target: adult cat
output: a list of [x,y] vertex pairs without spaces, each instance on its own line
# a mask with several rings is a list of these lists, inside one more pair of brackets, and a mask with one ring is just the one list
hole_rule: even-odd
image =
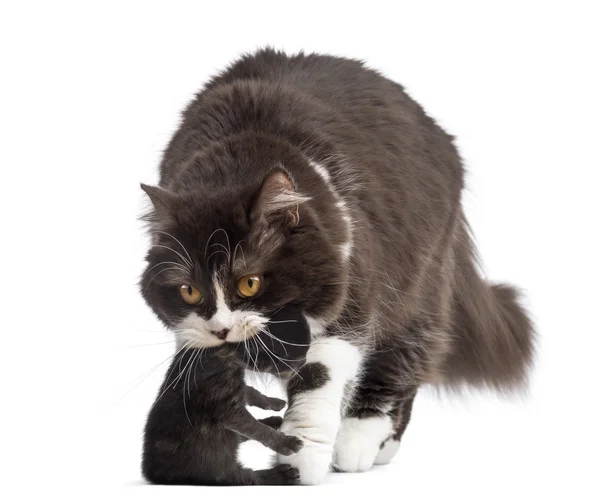
[[251,340],[266,328],[265,314],[291,303],[299,306],[309,321],[312,342],[302,368],[291,361],[277,361],[278,370],[287,381],[289,406],[281,431],[301,438],[306,446],[297,454],[279,459],[298,468],[303,484],[319,483],[330,469],[360,471],[391,460],[407,425],[416,391],[423,383],[485,386],[501,390],[523,385],[533,352],[533,336],[530,322],[509,286],[488,284],[477,271],[474,249],[461,207],[464,170],[452,140],[399,86],[356,61],[319,55],[288,56],[270,49],[242,58],[206,85],[184,112],[182,122],[163,156],[158,187],[143,186],[155,206],[149,218],[154,241],[148,255],[148,271],[140,286],[147,301],[159,317],[187,346],[206,347]]

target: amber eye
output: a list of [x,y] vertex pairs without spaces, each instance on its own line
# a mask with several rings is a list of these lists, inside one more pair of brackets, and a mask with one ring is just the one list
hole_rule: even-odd
[[182,285],[179,290],[180,295],[183,300],[190,305],[194,305],[199,303],[202,299],[202,295],[200,291],[196,287],[188,285]]
[[245,298],[253,297],[261,290],[262,280],[261,276],[255,275],[246,275],[239,279],[237,286],[237,288],[239,295]]

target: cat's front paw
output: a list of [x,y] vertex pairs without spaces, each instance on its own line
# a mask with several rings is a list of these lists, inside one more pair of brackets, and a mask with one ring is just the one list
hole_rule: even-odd
[[281,455],[288,456],[292,455],[300,451],[304,444],[302,440],[294,436],[284,436],[281,441],[277,449],[277,453]]
[[282,410],[286,405],[287,404],[284,400],[276,398],[268,397],[266,405],[263,409],[267,410],[278,411]]

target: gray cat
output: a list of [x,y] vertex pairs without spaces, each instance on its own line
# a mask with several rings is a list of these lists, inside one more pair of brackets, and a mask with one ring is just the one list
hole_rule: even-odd
[[460,203],[465,171],[452,139],[398,85],[353,60],[317,55],[289,56],[271,49],[245,56],[210,81],[184,111],[182,122],[165,152],[158,187],[143,187],[155,205],[148,218],[154,241],[148,255],[148,272],[140,284],[144,297],[160,319],[175,332],[181,344],[200,348],[242,342],[251,347],[269,321],[267,313],[295,303],[308,319],[312,341],[302,368],[274,356],[271,369],[287,382],[289,406],[280,431],[301,438],[305,446],[294,455],[280,455],[279,461],[299,469],[301,483],[320,483],[328,470],[361,471],[392,459],[408,421],[418,387],[426,383],[456,387],[465,384],[507,391],[524,384],[535,346],[531,322],[518,303],[514,288],[487,283],[478,272],[474,248]]

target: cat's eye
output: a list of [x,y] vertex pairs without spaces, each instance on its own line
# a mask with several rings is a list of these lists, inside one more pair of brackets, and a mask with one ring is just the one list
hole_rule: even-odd
[[246,275],[239,279],[237,286],[237,290],[239,295],[244,298],[249,298],[254,296],[260,291],[262,284],[262,277],[257,275]]
[[182,285],[179,290],[180,296],[187,304],[194,305],[198,304],[202,299],[202,295],[200,291],[196,287],[189,285]]

